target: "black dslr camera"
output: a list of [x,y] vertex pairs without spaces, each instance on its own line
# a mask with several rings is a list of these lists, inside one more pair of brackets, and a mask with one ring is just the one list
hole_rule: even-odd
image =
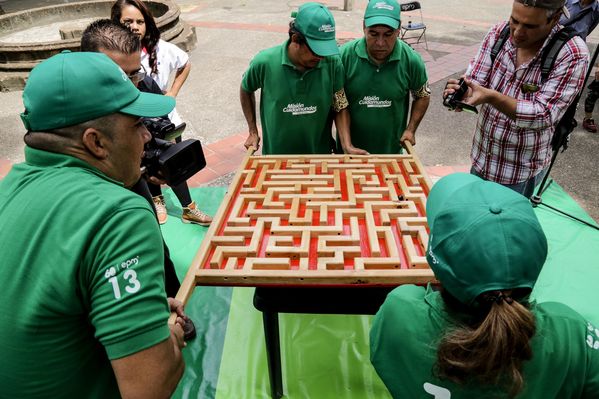
[[145,150],[141,165],[145,168],[145,172],[151,176],[156,176],[164,179],[169,186],[173,186],[182,183],[206,166],[206,162],[200,141],[193,139],[189,139],[176,143],[170,141],[180,136],[187,125],[184,123],[177,127],[166,117],[159,118],[144,118],[143,123],[151,134],[152,138],[149,142],[145,144]]
[[459,81],[459,88],[452,93],[446,96],[443,100],[443,105],[451,110],[456,110],[454,109],[459,108],[465,111],[470,112],[477,114],[478,113],[477,108],[473,106],[462,102],[463,97],[466,93],[468,89],[467,84],[462,77]]

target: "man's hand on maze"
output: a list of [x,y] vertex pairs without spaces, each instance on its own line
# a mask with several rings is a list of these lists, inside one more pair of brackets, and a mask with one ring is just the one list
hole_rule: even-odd
[[400,142],[403,147],[406,148],[405,143],[406,141],[411,143],[409,144],[414,145],[412,146],[416,145],[415,133],[413,131],[406,129],[402,135],[400,139]]
[[353,146],[351,146],[344,148],[344,153],[352,155],[369,155],[369,152],[365,150],[358,148],[357,148],[352,145]]
[[250,133],[244,144],[245,148],[249,150],[250,147],[254,147],[256,152],[260,148],[259,143],[260,145],[260,137],[257,133],[255,134]]
[[176,338],[177,344],[180,349],[186,346],[184,338],[184,327],[186,322],[188,318],[184,312],[184,305],[179,301],[173,298],[167,298],[169,306],[170,311],[177,314],[177,317],[175,321],[174,325],[169,325]]

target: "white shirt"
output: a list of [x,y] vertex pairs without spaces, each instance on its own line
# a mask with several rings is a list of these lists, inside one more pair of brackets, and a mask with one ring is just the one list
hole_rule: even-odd
[[[189,60],[188,54],[177,46],[164,40],[160,39],[156,47],[157,63],[157,73],[152,73],[151,76],[156,82],[162,91],[165,92],[169,89],[167,86],[172,73],[184,67]],[[151,71],[149,64],[149,55],[146,49],[142,50],[141,62],[147,72]],[[174,124],[178,125],[183,122],[176,111],[175,108],[169,115],[169,117]]]

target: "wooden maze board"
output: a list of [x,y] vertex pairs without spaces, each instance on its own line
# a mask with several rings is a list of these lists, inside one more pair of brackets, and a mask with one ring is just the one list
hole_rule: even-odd
[[272,285],[396,285],[404,283],[422,284],[435,281],[424,254],[428,240],[428,229],[425,213],[426,200],[431,184],[418,158],[410,150],[408,154],[356,156],[341,155],[261,156],[246,155],[188,272],[178,298],[186,302],[195,285],[234,285],[249,286]]

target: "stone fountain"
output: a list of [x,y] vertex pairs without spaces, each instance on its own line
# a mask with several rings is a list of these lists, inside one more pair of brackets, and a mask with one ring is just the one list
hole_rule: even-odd
[[[87,25],[94,20],[102,18],[109,18],[110,10],[114,0],[93,0],[31,9],[15,13],[0,15],[0,91],[19,90],[23,88],[28,75],[32,68],[40,62],[64,50],[78,51],[81,34]],[[172,42],[188,52],[195,47],[196,39],[195,28],[188,25],[180,19],[180,9],[172,0],[155,0],[146,2],[155,17],[162,39]]]

